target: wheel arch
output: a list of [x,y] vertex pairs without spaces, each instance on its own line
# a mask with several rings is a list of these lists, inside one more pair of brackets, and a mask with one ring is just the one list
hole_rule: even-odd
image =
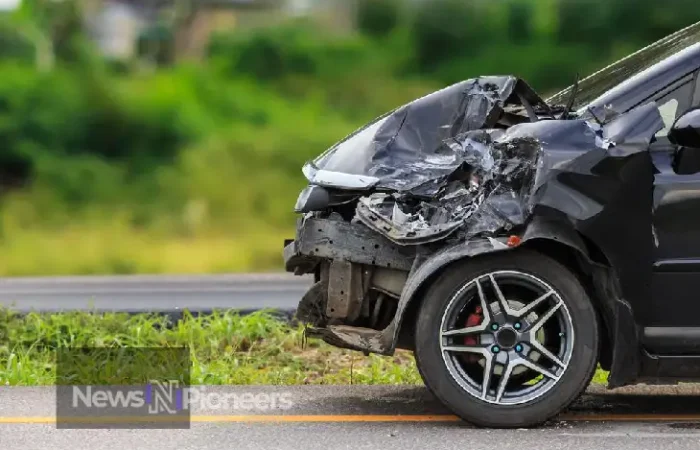
[[[599,358],[602,368],[613,371],[616,366],[613,362],[615,358],[617,332],[634,333],[630,329],[620,330],[618,324],[619,320],[619,307],[615,306],[616,300],[607,296],[600,277],[615,271],[600,247],[571,227],[557,222],[539,220],[530,224],[523,234],[521,244],[516,247],[498,246],[491,240],[470,241],[444,250],[422,261],[418,261],[410,276],[402,294],[393,323],[394,347],[413,349],[414,324],[426,290],[447,267],[466,259],[484,255],[529,249],[550,257],[571,270],[583,285],[592,302],[601,321],[601,342]],[[636,342],[636,336],[626,336],[622,340],[627,344]],[[618,365],[622,362],[629,363],[629,359],[618,357]]]
[[[610,370],[612,364],[614,323],[613,310],[607,306],[605,299],[601,297],[601,293],[596,287],[593,277],[593,264],[598,263],[610,268],[607,258],[597,246],[581,235],[580,236],[586,245],[585,253],[579,248],[575,248],[552,239],[538,238],[527,242],[523,247],[528,248],[554,259],[568,269],[576,276],[591,300],[598,316],[601,325],[600,334],[602,339],[600,347],[599,360],[601,367],[606,370]],[[593,259],[595,257],[601,260]]]

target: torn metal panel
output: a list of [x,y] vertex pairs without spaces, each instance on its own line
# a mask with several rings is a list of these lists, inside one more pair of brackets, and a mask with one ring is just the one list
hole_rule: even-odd
[[434,197],[424,200],[411,193],[376,193],[361,199],[357,211],[357,218],[371,228],[383,234],[393,241],[404,245],[430,242],[443,239],[462,227],[465,232],[462,237],[466,238],[484,233],[492,233],[502,228],[509,229],[526,221],[531,181],[535,173],[536,161],[540,148],[537,140],[528,136],[510,135],[509,131],[494,129],[469,131],[447,140],[442,144],[451,150],[460,164],[449,180],[445,180]]
[[[376,189],[406,192],[429,197],[436,194],[444,180],[450,176],[463,162],[458,154],[443,142],[469,131],[494,127],[499,119],[503,117],[505,105],[519,105],[523,100],[538,110],[546,109],[546,105],[525,82],[511,76],[497,77],[484,77],[466,80],[416,100],[381,117],[349,136],[312,162],[306,165],[305,172],[307,176],[320,170],[378,179]],[[515,116],[521,121],[527,121],[526,117]]]
[[616,158],[622,158],[647,150],[655,133],[663,128],[663,121],[656,105],[652,102],[619,116],[606,125],[580,119],[570,120],[545,120],[515,125],[506,130],[496,129],[469,131],[442,141],[441,146],[449,149],[454,161],[460,163],[448,178],[435,179],[432,186],[438,190],[428,199],[411,192],[375,193],[360,199],[356,217],[369,227],[402,245],[413,245],[442,240],[458,230],[460,239],[492,235],[524,225],[536,205],[554,208],[577,220],[585,220],[601,212],[607,196],[617,191],[618,182],[615,178]]

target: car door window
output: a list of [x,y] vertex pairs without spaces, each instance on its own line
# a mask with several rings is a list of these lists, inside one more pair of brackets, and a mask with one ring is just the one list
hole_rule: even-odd
[[673,124],[677,118],[691,107],[695,84],[692,79],[669,92],[661,95],[660,97],[655,99],[664,122],[664,128],[656,134],[656,138],[662,138],[667,136]]
[[670,129],[677,117],[678,113],[679,102],[677,98],[672,98],[665,101],[658,101],[659,108],[664,124],[664,129],[658,132],[655,137],[667,136]]

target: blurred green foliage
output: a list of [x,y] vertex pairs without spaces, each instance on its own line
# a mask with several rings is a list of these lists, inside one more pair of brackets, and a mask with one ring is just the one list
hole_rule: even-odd
[[0,273],[191,272],[274,269],[280,268],[280,241],[294,230],[293,202],[305,181],[299,170],[302,164],[362,124],[385,111],[453,82],[476,75],[513,73],[524,78],[545,95],[571,83],[577,73],[584,74],[700,19],[697,0],[512,0],[436,0],[407,3],[396,0],[358,0],[355,33],[339,33],[307,20],[296,20],[273,27],[223,32],[212,37],[205,62],[181,62],[144,71],[138,61],[111,65],[102,59],[82,29],[77,1],[26,0],[19,11],[0,16],[0,212]]
[[363,34],[377,38],[382,38],[387,36],[400,24],[402,9],[401,4],[399,0],[359,0],[357,7],[357,28]]

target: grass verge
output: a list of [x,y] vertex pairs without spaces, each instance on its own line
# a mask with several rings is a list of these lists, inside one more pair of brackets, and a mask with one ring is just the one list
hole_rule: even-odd
[[60,348],[81,347],[190,347],[192,360],[191,380],[193,384],[372,384],[421,384],[411,353],[401,351],[392,357],[371,356],[366,358],[359,353],[335,348],[314,339],[305,341],[302,326],[289,325],[266,311],[243,316],[233,312],[218,312],[208,316],[195,317],[186,313],[182,319],[172,324],[166,316],[146,314],[132,315],[117,313],[95,314],[79,312],[74,313],[44,314],[33,313],[21,316],[8,311],[0,311],[0,383],[7,385],[52,385],[55,381],[55,350]]
[[[303,327],[291,325],[264,311],[242,316],[234,312],[218,312],[211,315],[196,317],[187,313],[174,324],[165,316],[150,314],[129,315],[118,313],[95,314],[82,312],[51,314],[32,313],[22,316],[6,310],[0,310],[0,384],[26,386],[54,385],[55,381],[55,351],[62,348],[85,347],[190,347],[192,361],[191,384],[264,384],[283,385],[306,384],[422,384],[412,353],[399,350],[392,358],[373,355],[365,358],[361,353],[334,348],[316,339],[305,341]],[[593,382],[604,382],[607,375],[599,370]]]

